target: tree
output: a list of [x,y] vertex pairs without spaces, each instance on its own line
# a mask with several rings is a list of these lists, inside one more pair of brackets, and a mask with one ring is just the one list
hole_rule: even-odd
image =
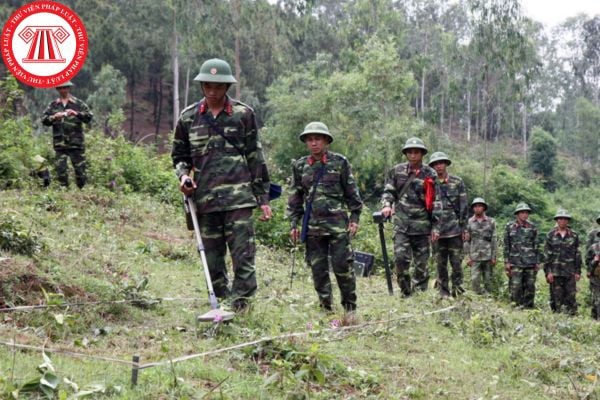
[[546,188],[553,189],[555,185],[554,182],[554,171],[557,161],[557,145],[556,141],[549,133],[538,127],[535,127],[532,131],[530,146],[529,167],[532,172],[542,177]]
[[97,89],[87,99],[95,114],[95,118],[101,125],[105,135],[115,138],[121,130],[121,124],[124,120],[123,106],[126,102],[126,95],[125,88],[127,83],[125,78],[121,72],[109,64],[105,64],[94,78],[93,82]]

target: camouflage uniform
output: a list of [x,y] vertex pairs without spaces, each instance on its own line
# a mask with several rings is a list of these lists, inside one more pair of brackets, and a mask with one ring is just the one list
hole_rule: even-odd
[[600,232],[599,230],[596,236],[598,240],[592,244],[588,251],[590,257],[586,257],[586,263],[588,270],[588,275],[590,283],[591,300],[592,304],[591,317],[600,321],[600,262],[594,260],[596,256],[600,257]]
[[[51,102],[45,110],[42,119],[42,123],[47,126],[52,126],[53,134],[53,144],[56,155],[56,166],[57,178],[61,185],[68,186],[68,160],[70,157],[75,173],[77,186],[80,188],[84,186],[86,182],[86,164],[84,140],[84,135],[82,127],[82,123],[89,123],[92,119],[93,115],[86,104],[80,99],[70,96],[65,106],[60,98]],[[60,119],[54,119],[53,115],[58,112],[63,112],[69,109],[77,111],[80,114],[73,116],[66,116]]]
[[[296,229],[304,214],[304,205],[312,191],[313,185],[319,170],[324,165],[325,169],[316,190],[308,227],[306,246],[306,260],[312,271],[314,284],[322,309],[332,309],[332,291],[329,273],[328,257],[331,257],[331,263],[341,294],[341,303],[345,310],[350,311],[356,309],[356,286],[353,265],[353,255],[347,230],[349,222],[358,223],[362,207],[362,201],[348,161],[344,156],[327,150],[321,160],[315,160],[312,155],[300,158],[293,164],[292,191],[288,201],[287,214],[291,220],[292,229]],[[345,205],[351,213],[349,219],[345,209]]]
[[522,224],[517,220],[506,225],[504,239],[504,260],[511,264],[510,288],[511,296],[511,300],[517,305],[527,308],[534,308],[535,284],[537,272],[537,265],[539,262],[539,252],[537,240],[538,232],[536,226],[532,223],[527,221]]
[[[194,179],[197,186],[194,197],[199,216],[199,226],[206,250],[207,261],[216,295],[222,298],[232,295],[233,301],[245,303],[245,299],[253,295],[257,287],[255,271],[255,247],[252,211],[257,205],[268,204],[268,192],[269,180],[260,142],[254,112],[248,106],[227,97],[222,111],[214,119],[204,100],[183,109],[176,127],[171,155],[178,179],[194,170]],[[226,246],[232,257],[234,277],[231,290],[229,290],[225,260]],[[204,118],[212,119],[216,125],[222,128],[227,138],[241,149],[244,156],[226,140],[211,128]]]
[[[412,169],[410,163],[399,163],[388,172],[385,182],[384,192],[382,196],[382,207],[389,207],[394,206],[394,246],[395,264],[399,286],[405,296],[410,295],[413,289],[426,290],[428,286],[429,274],[427,263],[430,252],[430,236],[432,225],[435,221],[431,213],[427,211],[425,201],[425,181],[427,180],[434,185],[437,174],[430,166],[423,165],[417,170]],[[416,176],[402,197],[397,198],[411,174]],[[414,271],[411,285],[410,267],[411,255],[414,262]]]
[[558,228],[554,228],[547,235],[544,248],[544,271],[546,275],[552,273],[554,280],[550,285],[550,301],[551,309],[555,312],[560,312],[564,307],[567,312],[574,315],[577,311],[576,294],[576,282],[575,275],[581,275],[581,255],[579,249],[579,238],[576,232],[568,228],[564,237],[559,233]]
[[[461,178],[453,175],[447,175],[446,179],[442,180],[438,178],[436,182],[439,203],[437,215],[438,223],[437,228],[433,230],[439,234],[439,238],[433,245],[437,269],[437,287],[443,295],[456,295],[464,292],[462,285],[463,281],[462,260],[463,243],[462,234],[466,229],[468,214],[468,201],[465,187]],[[448,279],[448,261],[452,268],[452,290],[450,291]]]
[[474,216],[469,219],[467,225],[468,238],[465,242],[465,252],[467,256],[472,262],[471,269],[473,290],[478,294],[482,294],[481,283],[483,278],[484,288],[486,292],[490,293],[492,289],[492,265],[491,260],[496,260],[497,245],[496,220],[483,214],[483,218],[479,219]]

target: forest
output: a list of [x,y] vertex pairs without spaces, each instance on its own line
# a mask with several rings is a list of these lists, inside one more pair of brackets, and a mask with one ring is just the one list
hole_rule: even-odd
[[[591,349],[600,339],[600,325],[590,319],[588,279],[578,283],[579,317],[554,316],[549,312],[547,286],[540,273],[535,311],[515,310],[509,306],[506,279],[499,259],[493,297],[482,298],[468,292],[462,300],[439,299],[432,290],[409,299],[386,295],[377,227],[370,214],[378,209],[386,170],[403,160],[402,146],[408,137],[422,137],[430,151],[443,151],[453,160],[449,172],[463,178],[469,199],[484,196],[499,227],[511,219],[516,203],[527,202],[543,236],[553,227],[555,210],[565,207],[573,217],[571,225],[584,239],[600,212],[600,15],[579,14],[551,28],[527,17],[519,0],[60,0],[78,14],[87,29],[90,49],[84,67],[74,79],[72,94],[88,103],[95,117],[86,130],[89,184],[82,190],[62,190],[55,181],[45,190],[33,176],[37,154],[54,164],[51,131],[40,122],[42,113],[57,91],[24,86],[0,66],[0,307],[41,307],[31,311],[0,314],[0,397],[13,398],[236,398],[474,398],[591,399],[599,397],[600,359]],[[360,332],[337,330],[343,316],[318,313],[309,271],[302,267],[301,251],[289,242],[289,222],[284,215],[287,194],[272,203],[274,218],[268,223],[257,222],[259,293],[254,311],[230,324],[214,328],[194,326],[194,315],[207,304],[193,238],[187,231],[170,155],[174,126],[183,108],[203,98],[198,82],[192,81],[203,61],[216,56],[230,62],[237,81],[228,94],[254,108],[272,180],[288,188],[292,161],[307,153],[298,135],[309,121],[325,122],[335,137],[331,150],[348,156],[365,205],[354,247],[377,256],[374,277],[358,281],[360,319],[366,324]],[[167,360],[300,330],[314,333],[285,341],[269,340],[254,346],[175,365]],[[167,364],[142,372],[138,388],[129,386],[131,354]],[[68,358],[64,351],[121,360],[123,365],[111,368],[97,360]],[[0,5],[0,22],[28,0],[5,0]],[[4,346],[10,341],[49,349],[41,354]],[[290,265],[297,270],[290,284]]]

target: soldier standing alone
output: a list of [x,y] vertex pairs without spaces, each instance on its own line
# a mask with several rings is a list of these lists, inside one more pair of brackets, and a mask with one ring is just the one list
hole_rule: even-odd
[[56,155],[56,168],[57,178],[61,186],[69,187],[68,175],[68,159],[70,158],[75,172],[76,184],[81,190],[86,183],[86,164],[84,138],[82,124],[91,122],[93,116],[88,107],[83,101],[71,95],[70,90],[74,84],[69,81],[55,88],[59,94],[59,98],[51,102],[43,113],[42,123],[47,126],[52,126],[53,140],[53,145]]
[[[437,279],[436,284],[441,296],[445,297],[451,295],[455,297],[464,292],[462,285],[463,281],[462,258],[463,242],[466,237],[466,233],[468,213],[468,203],[466,190],[462,178],[447,173],[447,167],[451,165],[451,161],[444,152],[434,152],[431,157],[428,165],[437,172],[437,187],[439,207],[438,223],[432,232],[432,239],[437,269]],[[452,269],[451,279],[453,288],[449,289],[448,268],[448,261]]]
[[[262,213],[261,220],[268,220],[271,216],[268,194],[269,181],[253,110],[242,103],[228,97],[226,93],[231,84],[236,83],[228,63],[219,59],[212,59],[203,63],[195,80],[200,82],[205,98],[183,110],[176,127],[173,144],[172,159],[180,185],[180,189],[186,196],[193,196],[197,208],[199,226],[205,246],[208,265],[216,296],[222,298],[231,297],[233,309],[240,310],[246,308],[250,297],[254,295],[257,288],[255,269],[255,247],[252,214],[254,207],[260,206]],[[232,286],[229,290],[225,258],[227,247],[231,255],[234,275]],[[193,188],[184,185],[193,171]]]
[[[465,252],[467,256],[467,264],[471,269],[472,288],[478,294],[491,293],[492,289],[492,269],[496,262],[497,245],[496,222],[494,219],[486,215],[487,208],[487,204],[483,198],[478,197],[474,199],[471,204],[474,214],[468,221],[467,226],[467,233],[465,243]],[[481,286],[483,280],[484,291]]]
[[[306,259],[312,271],[314,286],[319,298],[320,307],[327,311],[332,311],[332,291],[329,273],[329,256],[341,294],[341,303],[347,313],[356,310],[356,285],[353,264],[353,255],[349,238],[357,233],[360,214],[363,206],[348,160],[342,155],[329,151],[328,146],[334,140],[326,125],[320,122],[310,122],[298,138],[307,145],[310,155],[301,158],[293,164],[292,191],[288,201],[287,213],[291,220],[291,237],[295,244],[300,236],[298,222],[302,219],[307,221],[303,235],[306,240]],[[349,219],[344,208],[350,211]]]
[[550,290],[550,303],[552,311],[557,312],[563,312],[563,307],[568,314],[575,315],[577,312],[576,293],[576,282],[579,281],[581,272],[581,255],[579,249],[579,238],[576,232],[568,227],[571,217],[566,210],[560,209],[553,219],[557,222],[557,226],[548,233],[546,239],[544,249],[544,270]]
[[[399,286],[404,296],[409,296],[415,288],[424,291],[428,288],[429,273],[427,263],[430,252],[430,240],[432,225],[436,223],[433,214],[435,198],[435,181],[437,174],[432,168],[422,163],[423,157],[428,151],[421,139],[412,137],[407,140],[402,150],[409,162],[397,164],[387,173],[382,201],[382,215],[388,219],[393,213],[394,231],[394,246],[395,264]],[[410,271],[411,257],[414,262],[414,274],[411,282]]]
[[539,268],[538,230],[536,226],[528,220],[531,209],[526,203],[519,203],[514,212],[516,216],[516,220],[508,223],[505,227],[504,240],[504,251],[505,271],[510,280],[511,301],[518,306],[525,308],[533,308],[535,296],[535,284],[537,273]]

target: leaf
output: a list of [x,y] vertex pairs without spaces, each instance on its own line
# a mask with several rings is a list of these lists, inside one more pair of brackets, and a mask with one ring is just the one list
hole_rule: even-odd
[[54,373],[50,372],[46,372],[40,380],[40,385],[43,386],[48,387],[54,390],[58,387],[59,381],[60,383],[59,379]]
[[318,368],[314,368],[312,371],[313,374],[318,383],[322,385],[325,383],[325,376],[323,372]]
[[272,385],[277,382],[280,378],[281,376],[279,372],[277,372],[273,374],[266,379],[263,384],[263,387],[266,387]]
[[584,376],[586,380],[590,381],[591,382],[596,382],[598,378],[599,377],[595,374],[588,374]]
[[77,383],[74,382],[67,378],[63,378],[63,382],[67,385],[75,392],[79,391],[79,387]]
[[63,325],[64,324],[64,320],[65,318],[64,314],[55,314],[54,316],[55,320],[59,325]]
[[86,397],[97,393],[103,393],[106,391],[106,387],[104,385],[100,384],[94,384],[83,389],[72,396],[71,399],[74,399]]

